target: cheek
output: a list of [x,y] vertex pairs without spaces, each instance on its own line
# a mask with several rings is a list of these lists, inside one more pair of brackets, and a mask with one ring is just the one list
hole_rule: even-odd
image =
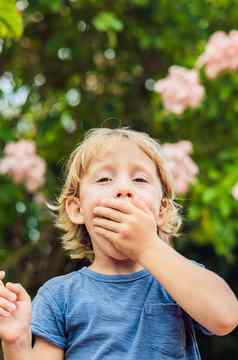
[[98,206],[100,200],[104,197],[102,193],[94,190],[95,189],[90,189],[90,191],[84,192],[84,193],[81,198],[81,205],[84,216],[85,221],[88,225],[90,228],[92,225],[92,220],[94,217],[93,211],[96,206]]
[[95,202],[94,197],[87,193],[84,193],[83,196],[81,194],[80,201],[80,205],[81,211],[84,217],[84,221],[87,223],[91,222],[92,214],[93,210],[96,205],[95,206]]
[[141,198],[147,205],[151,211],[153,211],[154,214],[156,214],[159,212],[161,201],[161,196],[162,195],[155,191],[152,191],[152,192],[141,194]]

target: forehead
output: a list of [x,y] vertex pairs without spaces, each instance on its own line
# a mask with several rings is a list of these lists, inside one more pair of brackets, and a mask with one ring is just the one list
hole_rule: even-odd
[[87,173],[90,172],[90,174],[93,170],[102,168],[106,166],[113,167],[120,164],[125,162],[131,166],[140,168],[151,172],[152,173],[156,173],[156,164],[154,160],[146,154],[144,150],[138,145],[134,142],[130,140],[124,139],[110,139],[107,143],[102,146],[91,159],[88,165],[87,169]]

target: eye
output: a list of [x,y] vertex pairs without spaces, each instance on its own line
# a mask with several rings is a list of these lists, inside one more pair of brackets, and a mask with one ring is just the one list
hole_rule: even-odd
[[134,180],[142,180],[144,182],[148,182],[143,178],[137,178]]
[[107,180],[111,180],[109,178],[105,177],[104,178],[98,179],[97,182],[101,182]]

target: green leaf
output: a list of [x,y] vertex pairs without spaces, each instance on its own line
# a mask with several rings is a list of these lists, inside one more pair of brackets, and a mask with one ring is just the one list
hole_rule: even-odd
[[18,38],[22,35],[23,29],[22,17],[21,16],[19,12],[17,11],[15,1],[13,0],[0,0],[0,37],[5,38]]
[[223,218],[228,218],[230,216],[232,208],[231,209],[230,202],[224,197],[223,196],[222,201],[218,202],[217,203],[217,207],[218,207]]
[[202,195],[203,202],[206,204],[208,204],[213,200],[214,200],[217,194],[217,192],[216,188],[212,187],[208,188],[207,188]]
[[142,6],[147,6],[148,4],[148,0],[135,0],[131,1],[136,5],[139,6],[144,7]]
[[40,0],[40,3],[44,8],[54,12],[58,12],[62,6],[63,5],[63,1],[61,0]]
[[110,12],[100,12],[99,15],[94,18],[93,23],[96,29],[100,31],[104,31],[113,30],[117,32],[119,32],[123,30],[123,22],[116,17],[116,15]]

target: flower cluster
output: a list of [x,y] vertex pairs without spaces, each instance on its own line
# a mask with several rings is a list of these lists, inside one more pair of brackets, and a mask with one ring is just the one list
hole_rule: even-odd
[[154,90],[160,93],[162,97],[163,102],[165,109],[176,114],[181,114],[189,106],[193,108],[197,107],[200,103],[203,97],[205,92],[203,86],[200,84],[198,74],[196,70],[189,70],[180,66],[175,65],[170,67],[168,77],[164,79],[157,81],[154,86]]
[[199,170],[197,166],[193,161],[189,155],[192,151],[192,142],[183,140],[173,144],[169,143],[164,143],[162,146],[164,154],[168,162],[168,166],[174,178],[175,185],[175,189],[177,193],[185,193],[189,190],[189,185],[193,183],[197,174],[198,174]]
[[213,79],[222,72],[228,70],[234,71],[238,69],[238,30],[232,30],[227,34],[222,31],[218,31],[211,35],[209,39],[204,52],[199,57],[195,65],[194,69],[189,70],[185,68],[175,65],[171,66],[169,70],[169,75],[165,78],[157,81],[154,85],[154,91],[158,92],[161,94],[164,107],[168,111],[177,114],[183,113],[187,107],[196,108],[203,99],[205,92],[204,88],[199,81],[198,73],[201,67],[205,65],[205,71],[208,78]]
[[203,54],[197,59],[196,67],[199,68],[205,65],[205,71],[208,78],[212,79],[222,72],[228,70],[238,70],[238,31],[232,30],[227,34],[222,31],[217,31],[210,37],[205,50]]
[[36,150],[35,144],[31,141],[27,140],[21,140],[17,142],[12,142],[7,144],[4,149],[4,157],[0,161],[0,174],[4,174],[8,175],[12,178],[15,183],[24,183],[29,192],[33,192],[45,183],[45,176],[46,165],[44,160],[37,156],[35,152]]

